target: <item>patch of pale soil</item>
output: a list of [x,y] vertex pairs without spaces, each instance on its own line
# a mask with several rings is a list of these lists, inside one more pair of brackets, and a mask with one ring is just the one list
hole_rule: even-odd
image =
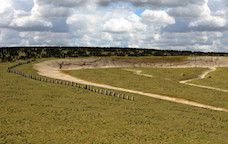
[[[82,84],[98,87],[102,88],[109,89],[126,92],[130,93],[137,94],[154,98],[167,101],[176,103],[183,104],[196,107],[208,109],[218,111],[228,112],[228,109],[222,108],[217,107],[199,103],[192,101],[179,98],[177,98],[161,95],[149,93],[145,93],[145,92],[128,89],[113,86],[109,85],[95,83],[87,81],[62,73],[58,66],[59,66],[58,63],[63,61],[67,63],[72,62],[74,61],[70,61],[60,60],[56,61],[51,60],[53,61],[47,61],[40,63],[34,65],[34,67],[38,72],[40,75],[52,78],[58,79],[65,80]],[[66,68],[63,69],[66,70],[72,69],[71,70],[87,68],[95,68],[120,67],[133,66],[129,64],[119,64],[119,65],[116,63],[112,65],[112,62],[104,63],[97,63],[96,59],[94,65],[93,63],[94,59],[90,59],[85,61],[89,61],[90,65],[87,65],[86,62],[81,63],[80,59],[74,63],[72,67],[70,66],[71,64]],[[183,65],[181,66],[175,66],[178,67],[191,67],[191,65]],[[157,66],[154,67],[158,67],[158,64]]]
[[154,76],[151,75],[142,73],[142,70],[138,70],[128,69],[122,69],[126,71],[133,72],[133,74],[146,77],[152,78]]

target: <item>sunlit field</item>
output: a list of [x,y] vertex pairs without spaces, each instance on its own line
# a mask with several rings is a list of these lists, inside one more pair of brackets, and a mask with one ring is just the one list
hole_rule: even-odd
[[90,81],[105,84],[126,88],[131,89],[154,93],[167,95],[175,97],[183,98],[194,101],[208,104],[228,108],[228,100],[227,93],[195,87],[190,86],[179,83],[179,81],[188,79],[197,78],[202,72],[206,70],[205,68],[182,68],[184,69],[176,68],[178,69],[173,68],[169,69],[163,68],[137,68],[134,70],[140,70],[144,73],[152,76],[153,77],[148,77],[137,75],[130,71],[126,71],[125,68],[114,68],[110,69],[84,69],[72,71],[64,71],[73,76]]
[[[129,101],[95,93],[82,89],[61,85],[41,82],[19,76],[12,73],[7,73],[7,67],[14,65],[16,63],[0,63],[0,88],[0,114],[0,143],[84,143],[112,143],[116,144],[125,143],[141,143],[145,144],[158,143],[212,143],[210,144],[219,143],[224,144],[228,142],[228,125],[227,127],[228,116],[226,112],[221,112],[174,103],[134,94],[129,94],[135,97],[136,101]],[[188,86],[179,83],[179,81],[194,78],[207,69],[205,68],[170,69],[158,68],[112,68],[108,69],[86,69],[67,71],[63,72],[79,78],[94,82],[101,83],[148,92],[168,95],[171,97],[178,97],[222,107],[227,108],[227,94],[222,92]],[[33,69],[33,65],[38,62],[30,63],[16,68],[19,70],[38,75],[36,70]],[[140,76],[129,70],[141,70],[143,74],[149,75],[152,77]]]
[[196,80],[191,83],[199,84],[207,86],[215,87],[224,89],[228,89],[228,68],[217,68],[217,70],[216,71],[209,74],[205,79],[201,80]]
[[0,0],[0,144],[228,144],[228,0]]

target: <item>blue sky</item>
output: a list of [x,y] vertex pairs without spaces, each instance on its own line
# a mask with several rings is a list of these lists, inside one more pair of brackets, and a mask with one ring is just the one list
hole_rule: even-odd
[[146,9],[140,8],[136,8],[135,13],[136,15],[141,16],[141,15],[144,11]]
[[138,0],[126,0],[122,1],[118,0],[66,0],[62,1],[56,0],[0,0],[0,46],[22,46],[45,45],[79,46],[126,47],[185,50],[202,51],[211,51],[228,52],[228,4],[227,0],[147,0],[140,1]]

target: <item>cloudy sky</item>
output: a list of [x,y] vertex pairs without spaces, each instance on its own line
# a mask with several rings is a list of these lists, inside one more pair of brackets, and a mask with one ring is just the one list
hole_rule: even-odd
[[76,46],[108,46],[167,49],[205,51],[213,51],[228,52],[228,0],[0,0],[0,46],[9,46],[53,45]]

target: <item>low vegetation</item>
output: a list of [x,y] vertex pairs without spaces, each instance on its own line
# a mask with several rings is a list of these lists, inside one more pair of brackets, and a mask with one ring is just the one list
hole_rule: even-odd
[[54,84],[45,83],[28,79],[5,71],[10,66],[14,63],[0,63],[0,72],[1,76],[0,91],[0,117],[0,143],[145,143],[212,143],[227,143],[227,123],[228,117],[226,113],[213,111],[191,107],[179,104],[171,103],[150,98],[135,95],[139,100],[136,102],[121,100],[106,96],[75,88]]
[[145,49],[140,48],[136,49],[132,48],[111,48],[109,47],[105,48],[83,47],[13,47],[7,48],[0,48],[0,61],[4,62],[9,61],[24,60],[34,58],[69,58],[81,57],[100,56],[130,56],[128,57],[134,56],[138,56],[136,57],[143,56],[194,56],[192,55],[199,56],[227,56],[228,54],[226,53],[215,53],[211,52],[207,53],[199,52],[185,51],[167,50]]
[[171,68],[170,69],[164,68],[138,68],[134,70],[141,70],[145,73],[154,76],[152,77],[146,77],[134,74],[133,72],[127,71],[123,68],[112,68],[110,69],[84,69],[72,71],[64,71],[64,72],[76,77],[89,81],[99,83],[106,84],[118,87],[126,88],[146,92],[161,94],[166,95],[173,97],[177,97],[182,98],[201,103],[221,107],[228,108],[227,100],[228,101],[227,93],[206,89],[195,87],[190,86],[179,83],[179,81],[188,79],[197,78],[202,72],[206,70],[205,68],[182,68],[184,69],[178,68],[177,69]]
[[228,91],[228,68],[217,68],[217,70],[211,73],[204,79],[192,81],[191,83],[203,85],[208,86],[224,89],[227,89]]
[[143,57],[111,57],[112,59],[120,62],[135,63],[139,64],[140,63],[148,63],[152,64],[155,63],[153,64],[162,63],[170,63],[174,64],[176,63],[180,63],[186,60],[187,60],[188,57],[184,56],[164,56],[166,57],[162,56],[145,56]]

